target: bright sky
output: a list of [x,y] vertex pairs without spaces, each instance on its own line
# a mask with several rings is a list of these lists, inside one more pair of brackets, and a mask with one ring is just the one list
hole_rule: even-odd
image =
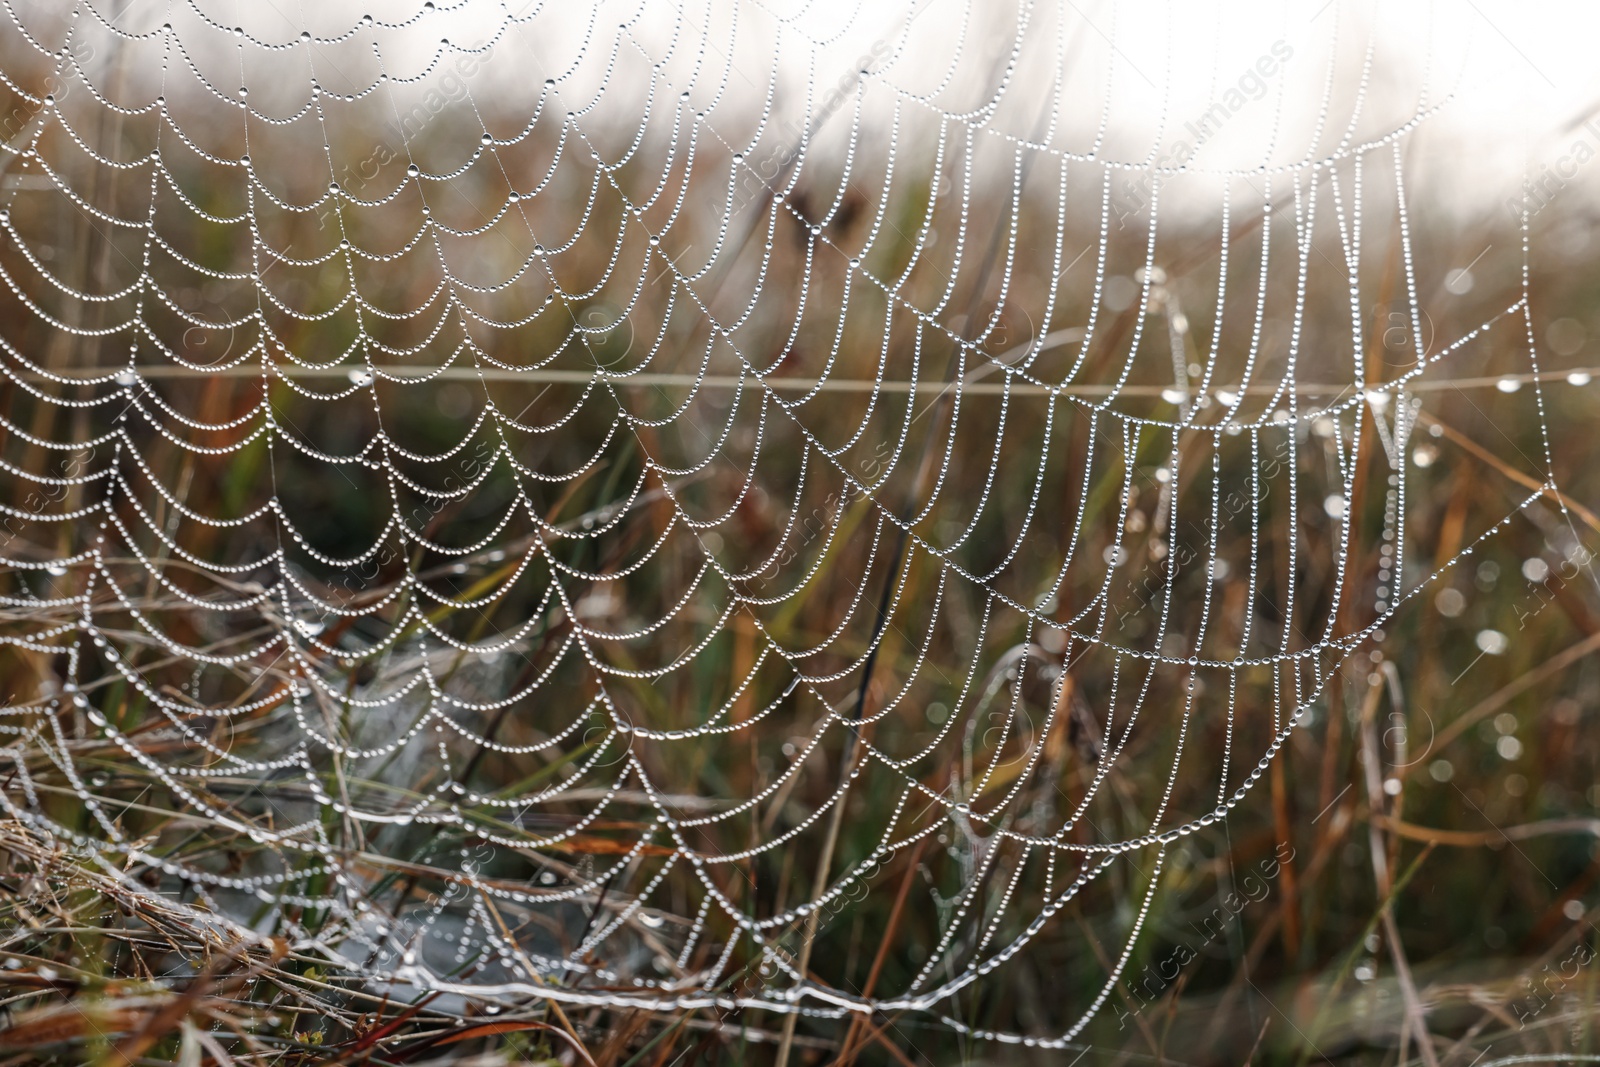
[[[1573,152],[1581,141],[1600,153],[1600,135],[1579,124],[1593,114],[1600,132],[1599,4],[1572,1],[1529,4],[1524,0],[1127,0],[1035,0],[1023,55],[1037,59],[1070,56],[1055,142],[1088,151],[1104,114],[1109,118],[1102,155],[1136,162],[1194,139],[1195,124],[1219,102],[1243,102],[1200,147],[1197,166],[1251,166],[1269,157],[1281,161],[1330,152],[1346,133],[1369,44],[1374,58],[1354,141],[1382,134],[1413,115],[1419,100],[1450,103],[1425,124],[1414,160],[1420,188],[1457,207],[1516,196],[1525,166],[1563,163],[1569,188],[1600,187],[1600,165],[1573,170]],[[512,111],[583,46],[590,59],[562,83],[564,101],[579,99],[617,69],[638,89],[651,57],[672,56],[659,73],[673,89],[692,84],[696,104],[718,98],[710,123],[735,138],[761,103],[774,62],[780,71],[779,111],[800,112],[808,78],[824,88],[840,83],[877,46],[903,39],[902,54],[876,64],[887,81],[908,93],[928,92],[946,111],[980,103],[999,72],[1016,27],[1012,0],[602,0],[596,5],[542,0],[510,0],[510,8],[548,13],[505,45],[473,93],[495,92]],[[198,7],[222,27],[240,25],[269,40],[291,43],[304,27],[325,35],[356,25],[365,10],[391,22],[417,15],[412,27],[386,35],[391,72],[429,58],[443,35],[462,43],[481,41],[506,9],[499,0],[419,0],[199,0]],[[152,30],[172,18],[186,42],[213,53],[223,80],[240,77],[234,35],[206,28],[178,4],[94,1],[129,29]],[[993,123],[1021,134],[1033,130],[1055,71],[1026,59]],[[315,48],[323,76],[340,66],[359,82],[371,59],[371,41],[354,39]],[[18,0],[18,5],[46,42],[65,31],[70,7],[57,0]],[[283,93],[294,93],[308,82],[292,51],[280,54]],[[893,98],[884,92],[868,103],[885,124]],[[1317,123],[1331,67],[1333,86],[1326,124]],[[964,59],[953,81],[944,77],[959,41]],[[634,122],[637,94],[620,106]],[[847,108],[828,121],[848,125]],[[608,64],[615,45],[623,62]],[[812,50],[807,38],[830,42]]]
[[[1278,156],[1302,154],[1315,123],[1332,61],[1334,82],[1328,129],[1338,132],[1349,117],[1369,43],[1374,60],[1360,132],[1369,135],[1393,128],[1412,114],[1425,87],[1429,104],[1448,103],[1426,123],[1417,164],[1439,190],[1463,205],[1517,193],[1525,168],[1561,161],[1584,138],[1600,154],[1600,137],[1578,124],[1592,115],[1600,131],[1600,66],[1593,51],[1600,38],[1600,4],[1579,2],[1529,3],[1517,0],[1442,0],[1432,3],[1379,0],[1233,0],[1100,2],[1061,0],[1068,48],[1094,106],[1084,108],[1085,119],[1095,119],[1104,94],[1104,58],[1117,57],[1111,87],[1113,125],[1121,130],[1125,158],[1138,159],[1154,138],[1165,105],[1169,144],[1231,88],[1256,89],[1251,72],[1278,42],[1293,53],[1286,63],[1268,62],[1267,93],[1234,114],[1208,147],[1205,161],[1218,166],[1250,165],[1275,138]],[[842,0],[761,5],[801,13],[801,21],[837,26],[857,11],[862,25],[850,36],[863,43],[905,17],[878,5]],[[952,39],[966,0],[917,0],[921,55],[938,55],[937,39]],[[1039,27],[1055,33],[1054,4],[1041,0]],[[1574,186],[1600,185],[1599,165],[1573,179]],[[995,21],[993,32],[1009,34],[1010,18]],[[1339,140],[1324,135],[1323,150]]]

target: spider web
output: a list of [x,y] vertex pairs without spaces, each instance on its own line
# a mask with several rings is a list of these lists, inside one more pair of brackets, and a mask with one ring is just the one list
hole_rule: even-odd
[[[1280,82],[1235,123],[1230,105],[1191,135],[1163,97],[1156,131],[1120,125],[1114,102],[1138,79],[1121,13],[1027,4],[1005,15],[943,1],[834,20],[755,6],[426,4],[405,17],[174,3],[39,14],[9,3],[4,85],[17,101],[4,150],[6,641],[17,665],[6,810],[107,865],[182,884],[213,915],[270,914],[344,973],[479,996],[533,996],[604,1007],[761,1009],[823,1017],[907,1011],[1004,1041],[955,1017],[958,995],[1062,936],[1084,909],[1115,914],[1098,955],[1079,947],[1062,1023],[1029,1044],[1071,1043],[1112,992],[1144,930],[1173,848],[1243,805],[1343,665],[1370,654],[1389,619],[1441,572],[1407,526],[1408,443],[1439,370],[1490,340],[1521,352],[1520,399],[1544,415],[1525,285],[1474,330],[1430,340],[1418,296],[1445,273],[1415,256],[1408,223],[1407,143],[1439,106],[1425,81],[1394,116],[1370,99],[1374,39],[1340,42],[1341,11],[1324,15],[1306,122]],[[917,950],[879,985],[851,985],[826,952],[861,900],[911,885]],[[1404,359],[1379,359],[1378,298],[1398,316]],[[1267,132],[1243,164],[1218,149],[1246,121]],[[51,790],[76,795],[94,822],[69,826],[52,814]],[[150,783],[138,811],[107,796],[129,772]],[[180,813],[180,831],[138,832],[141,810]],[[1551,492],[1548,452],[1524,507]]]

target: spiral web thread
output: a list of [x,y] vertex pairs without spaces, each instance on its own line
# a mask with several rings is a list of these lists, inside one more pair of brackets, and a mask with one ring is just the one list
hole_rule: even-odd
[[[271,912],[344,973],[465,993],[656,1009],[761,1007],[830,1018],[868,1010],[923,1013],[961,1030],[954,999],[1050,935],[1095,887],[1114,886],[1128,917],[1067,1024],[1028,1043],[1069,1043],[1107,999],[1141,934],[1172,846],[1240,806],[1339,669],[1441,572],[1405,556],[1409,439],[1425,394],[1473,346],[1509,338],[1544,426],[1526,286],[1479,327],[1426,347],[1418,294],[1443,268],[1413,260],[1404,177],[1407,141],[1435,109],[1424,86],[1401,121],[1367,131],[1373,41],[1358,42],[1359,90],[1335,106],[1339,12],[1329,13],[1315,126],[1286,148],[1281,88],[1257,106],[1277,111],[1262,161],[1240,169],[1111,156],[1122,26],[1106,11],[1105,104],[1082,138],[1065,121],[1081,22],[1070,6],[1024,4],[990,37],[979,5],[906,9],[835,83],[830,39],[763,7],[426,5],[406,18],[297,12],[298,25],[217,4],[93,5],[45,16],[8,3],[3,226],[7,647],[42,664],[37,686],[6,709],[8,812],[118,871],[152,871],[217,916]],[[865,895],[895,892],[898,856],[947,853],[923,963],[897,988],[850,992],[810,950]],[[104,796],[121,764],[159,783],[143,803],[184,815],[183,833],[249,846],[233,870],[127,829],[135,816]],[[1374,368],[1369,306],[1395,225],[1408,361]],[[1273,538],[1273,522],[1319,530],[1328,568],[1315,617],[1296,613],[1303,537]],[[1173,271],[1186,242],[1207,249],[1209,340]],[[1327,291],[1346,304],[1344,336],[1306,333],[1306,306]],[[55,819],[47,783],[82,800],[92,823]],[[1118,778],[1132,759],[1159,766],[1148,794]],[[1379,556],[1375,574],[1345,571],[1363,539]],[[445,437],[410,434],[424,406]],[[1165,209],[1167,196],[1205,200],[1209,210]]]

